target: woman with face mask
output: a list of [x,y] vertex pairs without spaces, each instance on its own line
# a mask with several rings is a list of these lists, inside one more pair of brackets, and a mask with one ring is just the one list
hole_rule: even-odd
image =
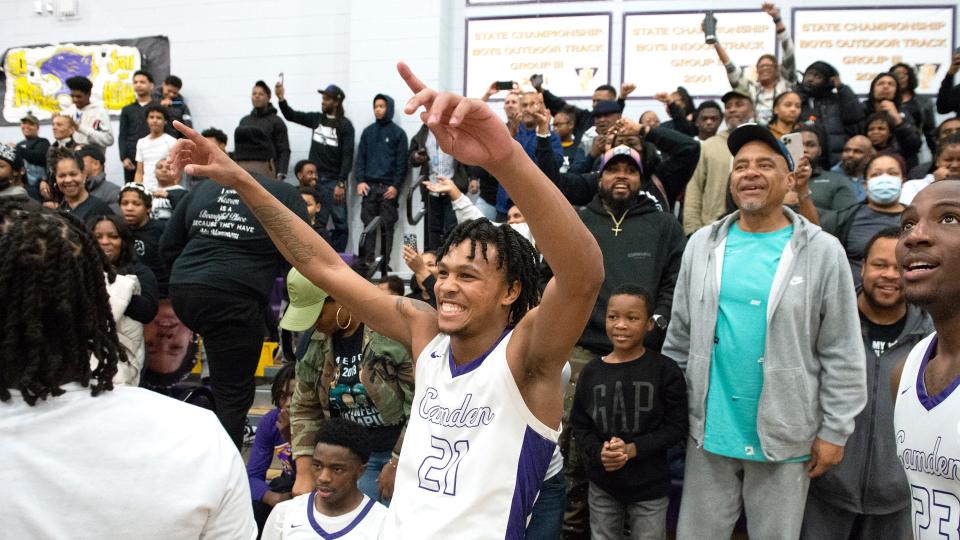
[[899,201],[904,179],[904,171],[900,162],[890,155],[878,155],[868,162],[865,172],[865,179],[867,190],[866,200],[843,210],[824,216],[820,223],[824,229],[838,237],[845,249],[854,275],[855,284],[860,285],[860,270],[864,254],[864,249],[871,238],[882,229],[893,226],[899,227],[901,214],[905,207]]

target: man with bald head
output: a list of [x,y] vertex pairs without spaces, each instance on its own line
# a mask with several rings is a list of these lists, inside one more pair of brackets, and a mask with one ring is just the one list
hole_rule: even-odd
[[895,400],[894,431],[898,454],[910,485],[914,538],[920,540],[949,537],[957,531],[957,516],[960,511],[960,477],[958,473],[960,446],[957,431],[960,419],[960,393],[954,391],[960,383],[960,281],[956,278],[960,271],[960,180],[942,180],[931,184],[919,192],[902,214],[900,238],[896,250],[897,260],[903,271],[902,284],[907,301],[925,310],[932,318],[935,332],[917,344],[891,379],[891,391]]
[[840,162],[831,169],[835,172],[845,173],[851,180],[859,201],[863,202],[866,198],[866,189],[864,183],[864,176],[866,165],[876,154],[872,144],[865,135],[855,135],[846,142],[843,148]]
[[685,481],[677,534],[678,539],[729,538],[742,509],[746,514],[750,538],[796,539],[799,535],[809,481],[842,460],[844,445],[866,400],[864,353],[852,276],[839,241],[785,206],[784,199],[797,178],[789,152],[766,128],[749,123],[732,131],[726,141],[733,160],[729,191],[739,210],[693,233],[684,253],[663,352],[685,369],[688,388],[690,436],[687,447]]

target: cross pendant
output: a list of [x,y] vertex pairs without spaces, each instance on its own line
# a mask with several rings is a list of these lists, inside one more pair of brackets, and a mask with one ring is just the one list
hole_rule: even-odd
[[617,237],[620,231],[621,233],[622,231],[622,229],[617,225],[615,225],[615,227],[611,229],[615,234],[615,237]]

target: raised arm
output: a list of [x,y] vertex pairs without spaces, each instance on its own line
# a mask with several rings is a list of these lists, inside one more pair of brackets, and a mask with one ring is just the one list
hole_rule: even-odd
[[176,121],[173,125],[186,137],[177,141],[171,153],[171,161],[176,170],[185,169],[187,173],[197,176],[206,176],[226,187],[234,189],[258,219],[286,260],[312,282],[330,294],[376,331],[405,345],[416,355],[437,333],[436,311],[424,303],[389,295],[350,269],[333,249],[302,219],[286,207],[224,153],[194,130]]
[[[602,257],[597,243],[561,193],[529,158],[492,111],[482,102],[428,88],[402,63],[398,66],[401,74],[415,95],[405,107],[409,115],[422,105],[426,110],[420,117],[434,133],[443,150],[463,163],[480,165],[498,179],[524,215],[541,252],[552,268],[555,277],[547,286],[539,306],[528,313],[518,324],[508,351],[508,358],[520,359],[525,373],[559,377],[566,358],[580,336],[590,314],[603,278]],[[571,256],[571,246],[577,246],[576,256]],[[516,377],[516,363],[510,361]]]

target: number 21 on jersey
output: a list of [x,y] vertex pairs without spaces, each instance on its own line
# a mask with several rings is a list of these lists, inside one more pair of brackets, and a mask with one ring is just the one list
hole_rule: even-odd
[[431,436],[431,447],[437,451],[424,459],[418,470],[419,487],[432,492],[441,492],[447,495],[455,496],[457,487],[457,477],[460,462],[469,449],[469,442],[465,440],[459,440],[451,442],[435,436]]

